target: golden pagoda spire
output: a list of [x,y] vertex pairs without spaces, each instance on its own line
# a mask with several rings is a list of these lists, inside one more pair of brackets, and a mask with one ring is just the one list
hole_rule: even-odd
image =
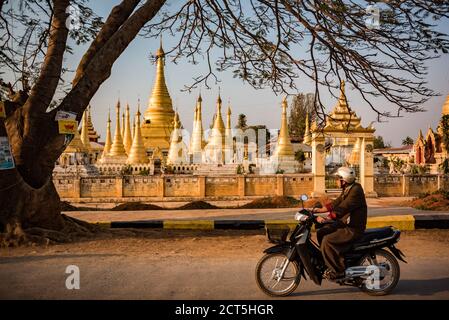
[[340,107],[347,107],[347,101],[345,91],[345,81],[343,80],[341,80],[340,85],[340,92],[339,103]]
[[226,130],[230,130],[231,128],[231,115],[232,113],[230,103],[229,101],[228,104],[227,115]]
[[113,157],[126,157],[126,151],[124,147],[121,134],[120,123],[120,101],[118,101],[116,107],[116,127],[115,129],[114,140],[111,147],[110,153],[109,155]]
[[125,121],[125,113],[122,113],[121,117],[122,117],[121,133],[122,141],[124,141],[124,137]]
[[149,162],[141,133],[140,120],[140,101],[139,99],[138,110],[135,117],[135,124],[134,135],[129,155],[127,162],[129,164],[136,164],[147,163]]
[[290,157],[294,156],[293,147],[289,135],[288,131],[287,112],[287,106],[288,108],[286,97],[283,98],[282,105],[282,115],[280,133],[278,139],[275,155],[279,157]]
[[222,100],[221,99],[220,92],[217,99],[216,110],[215,118],[213,128],[217,130],[224,136],[225,132],[225,128],[221,113]]
[[148,102],[148,106],[144,113],[144,121],[141,128],[142,136],[144,140],[145,147],[154,151],[153,156],[154,157],[162,160],[164,152],[161,152],[169,149],[171,136],[171,132],[173,128],[173,120],[174,112],[171,98],[168,91],[165,79],[164,70],[164,65],[165,55],[162,44],[156,53],[156,73],[151,95]]
[[309,145],[311,144],[311,133],[309,123],[309,114],[310,113],[306,112],[305,126],[305,130],[303,142],[304,144]]
[[88,112],[84,111],[82,119],[81,138],[82,143],[85,145],[86,149],[90,150],[91,149],[89,137],[88,132],[88,128],[87,113]]
[[207,153],[211,155],[209,157],[212,163],[223,163],[225,154],[225,128],[223,120],[221,114],[221,104],[222,102],[220,92],[217,99],[217,105],[214,123],[210,134],[208,143],[206,147]]
[[131,133],[131,140],[135,139],[134,138],[134,135],[136,126],[135,121],[136,121],[136,117],[134,117],[133,125]]
[[129,105],[128,103],[126,107],[125,118],[125,124],[123,140],[125,149],[127,153],[128,154],[129,154],[132,144],[132,140],[130,124],[130,112]]
[[145,112],[145,119],[151,118],[151,111],[164,111],[172,113],[173,112],[172,101],[167,88],[164,71],[165,58],[165,54],[162,45],[162,38],[161,41],[160,47],[156,53],[156,75],[154,84],[151,96],[149,100],[149,104],[148,108]]
[[87,118],[88,130],[89,140],[94,142],[98,142],[98,140],[100,137],[97,133],[94,127],[92,122],[91,111],[91,106],[89,105],[87,109]]
[[111,134],[111,126],[110,111],[108,111],[107,130],[106,135],[106,139],[103,151],[102,159],[108,156],[110,152],[112,143]]

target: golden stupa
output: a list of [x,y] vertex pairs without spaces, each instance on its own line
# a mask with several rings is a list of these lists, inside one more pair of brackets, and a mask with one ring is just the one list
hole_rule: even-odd
[[102,158],[106,158],[109,154],[111,149],[112,143],[111,129],[111,125],[110,112],[108,112],[107,129],[106,135],[106,139],[103,151]]
[[148,163],[149,161],[147,157],[141,134],[140,117],[141,113],[140,112],[140,105],[139,105],[135,120],[135,126],[132,143],[127,161],[128,164],[137,164]]
[[162,40],[161,45],[156,54],[156,76],[151,96],[148,103],[148,107],[144,114],[144,122],[141,127],[144,144],[147,149],[153,150],[153,157],[158,158],[162,158],[162,154],[158,154],[158,150],[163,151],[168,151],[170,144],[170,139],[173,126],[174,111],[172,105],[172,101],[165,82],[164,67],[165,54],[162,47]]
[[282,104],[282,109],[281,126],[277,144],[275,151],[275,156],[280,157],[293,157],[294,155],[293,147],[290,138],[288,131],[287,112],[287,101],[284,97]]
[[127,104],[125,114],[124,132],[123,137],[123,142],[127,155],[128,153],[129,155],[132,144],[131,126],[130,123],[130,111],[129,104]]

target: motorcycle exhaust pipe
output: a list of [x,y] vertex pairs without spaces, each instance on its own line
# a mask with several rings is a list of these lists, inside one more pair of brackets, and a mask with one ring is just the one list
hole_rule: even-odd
[[358,266],[347,268],[345,271],[345,278],[346,278],[369,277],[375,273],[380,271],[378,266],[372,265],[368,265],[370,266]]

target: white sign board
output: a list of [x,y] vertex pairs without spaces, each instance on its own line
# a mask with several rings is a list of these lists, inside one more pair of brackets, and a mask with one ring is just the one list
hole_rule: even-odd
[[13,157],[12,155],[8,137],[0,137],[0,170],[5,170],[12,169],[15,167]]
[[77,114],[72,112],[62,111],[58,111],[55,117],[55,121],[64,120],[72,120],[76,119]]

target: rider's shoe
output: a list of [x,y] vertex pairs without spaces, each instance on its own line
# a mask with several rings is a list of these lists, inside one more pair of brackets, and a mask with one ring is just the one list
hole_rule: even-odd
[[338,282],[345,278],[345,273],[343,272],[339,273],[335,273],[333,270],[327,269],[323,274],[323,278],[324,278],[330,281],[334,282]]

